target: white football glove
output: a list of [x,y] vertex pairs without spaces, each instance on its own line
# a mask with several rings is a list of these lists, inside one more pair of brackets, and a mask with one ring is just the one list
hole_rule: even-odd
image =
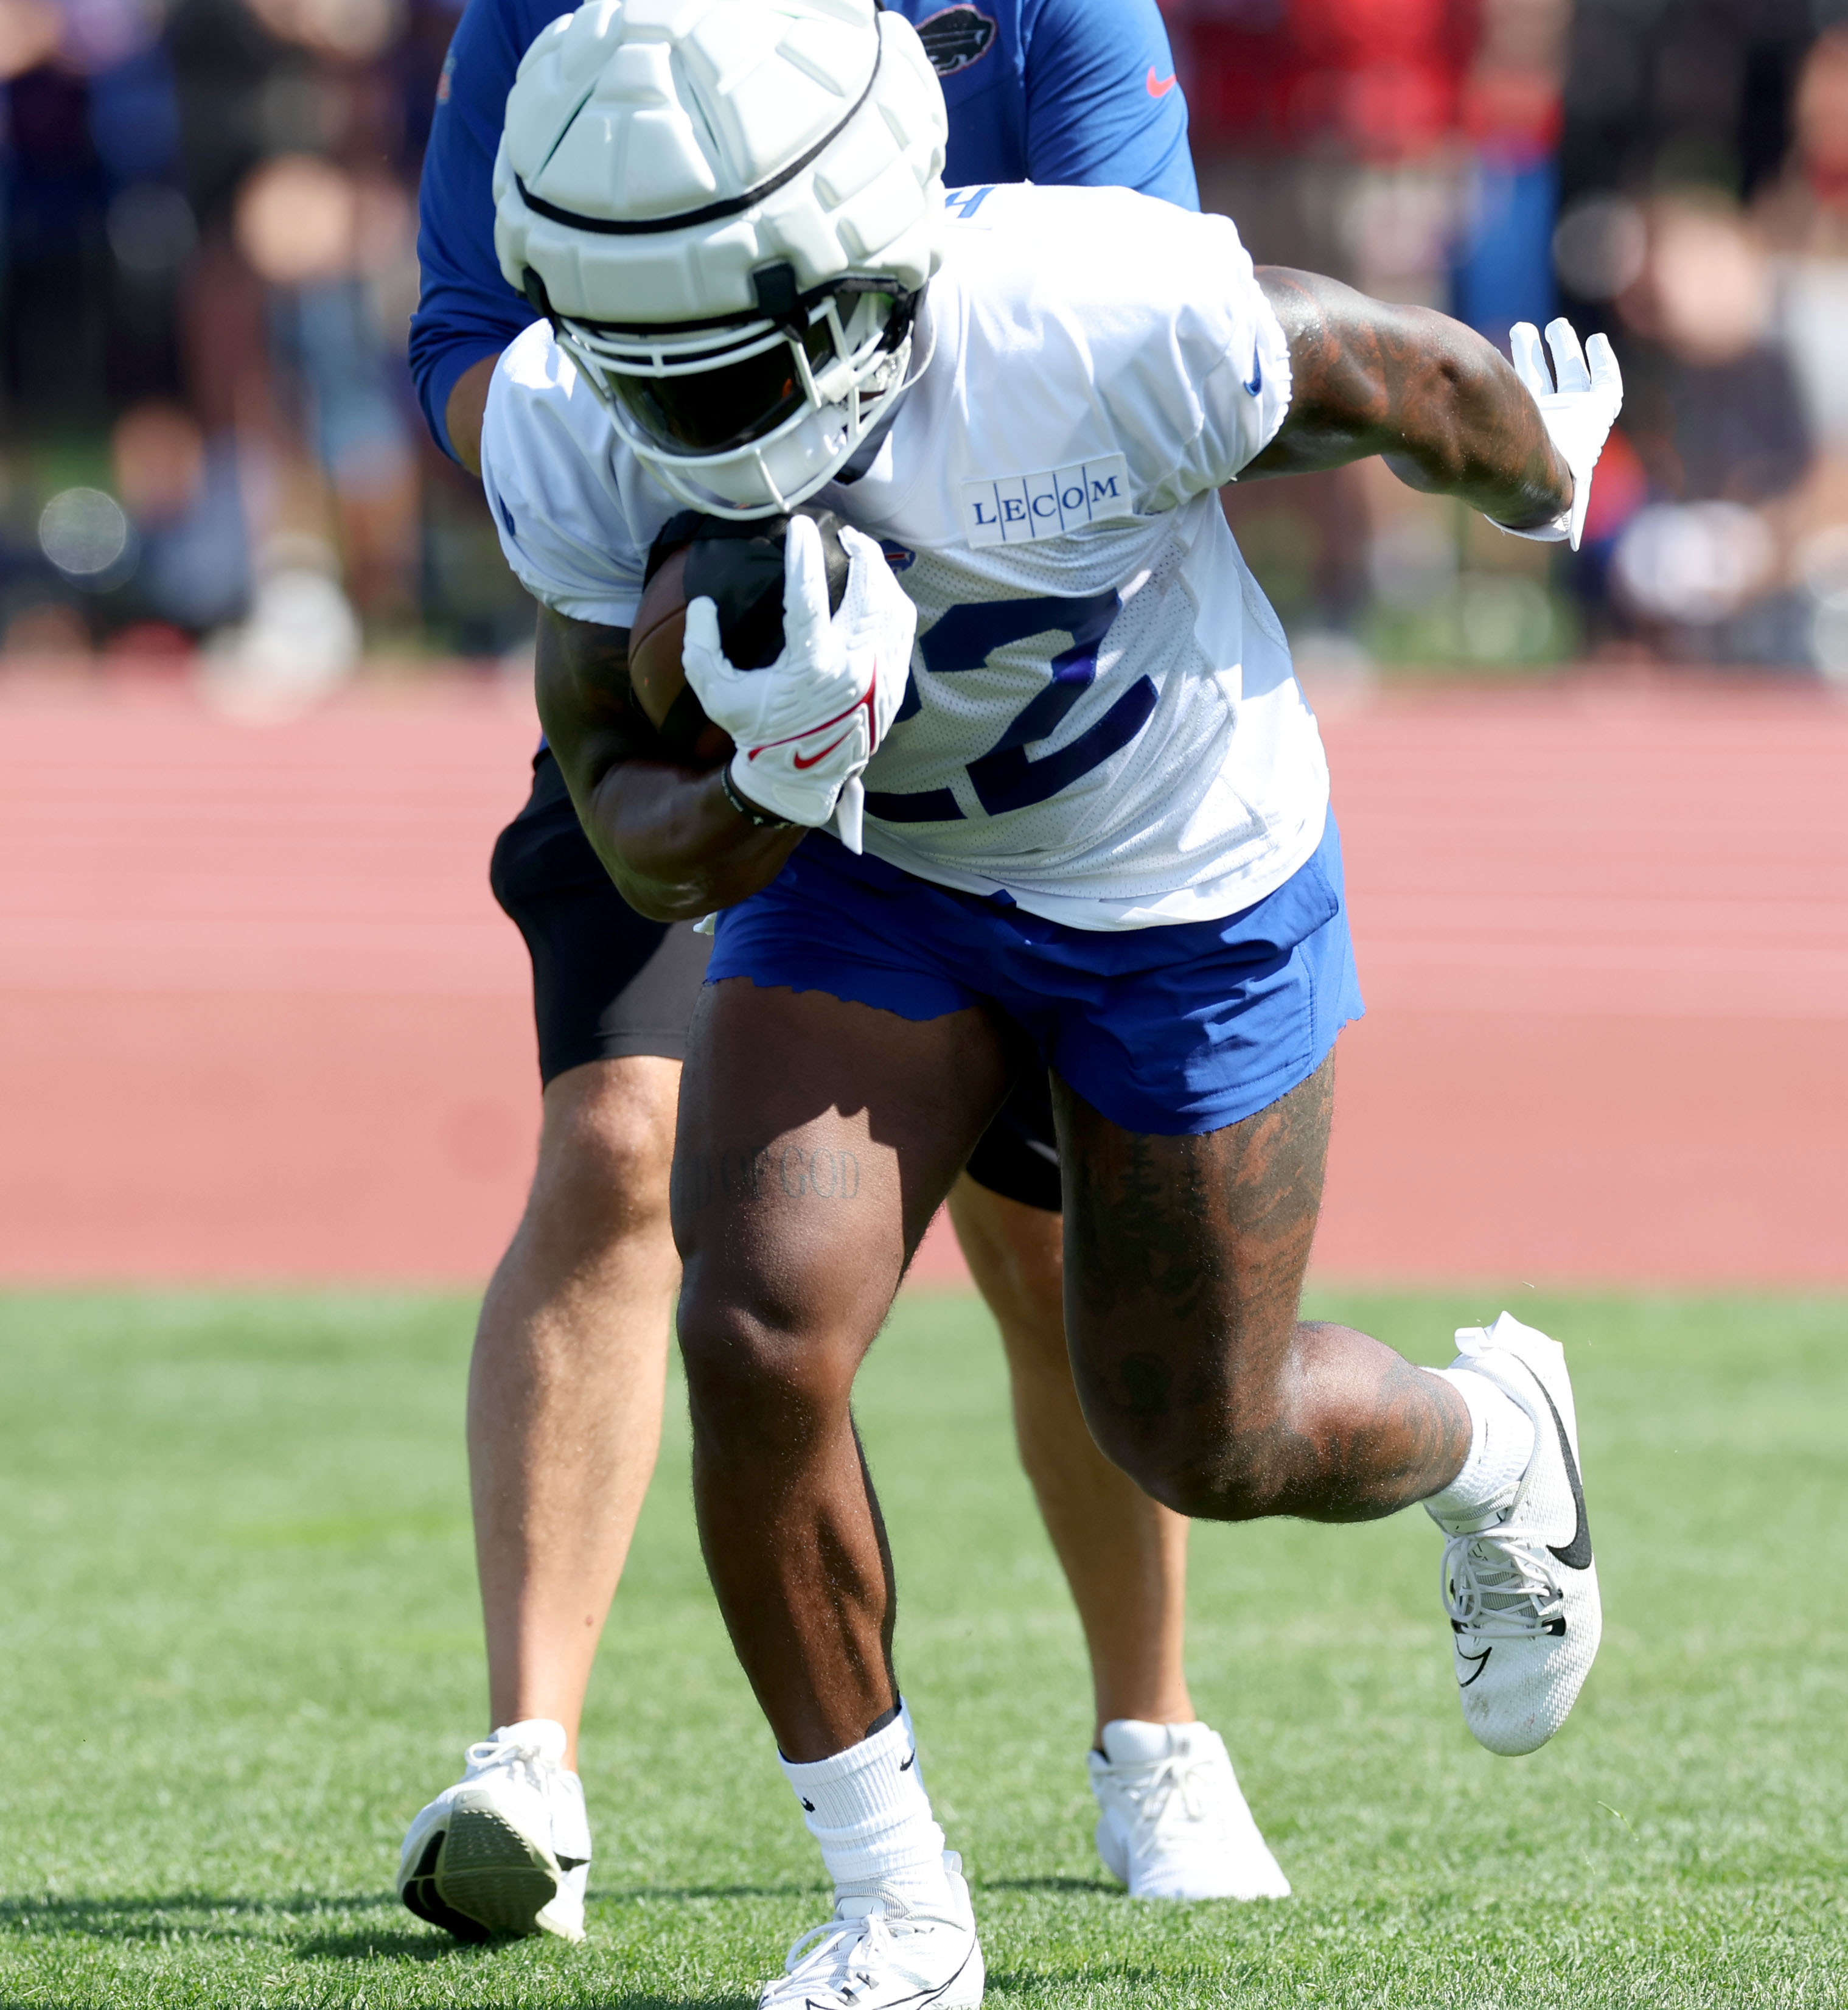
[[1567,541],[1578,549],[1590,501],[1593,471],[1623,402],[1619,366],[1605,335],[1594,334],[1583,351],[1571,324],[1562,316],[1548,325],[1546,333],[1557,375],[1556,389],[1536,327],[1530,322],[1516,323],[1509,332],[1513,368],[1538,407],[1548,434],[1574,478],[1572,504],[1549,524],[1510,531],[1511,534],[1542,542]]
[[841,609],[832,616],[820,532],[811,519],[798,515],[790,520],[786,536],[783,650],[773,663],[757,671],[736,669],[722,652],[715,603],[702,595],[687,605],[683,657],[685,675],[706,712],[736,743],[730,779],[743,796],[791,822],[818,829],[831,822],[848,849],[860,853],[864,791],[860,776],[890,727],[906,689],[917,614],[875,542],[850,527],[840,532],[851,566]]

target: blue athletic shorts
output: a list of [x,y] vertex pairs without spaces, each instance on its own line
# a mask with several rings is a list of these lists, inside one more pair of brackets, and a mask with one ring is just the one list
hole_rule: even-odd
[[806,838],[769,887],[720,915],[707,982],[743,976],[760,985],[820,991],[917,1022],[974,1006],[996,1009],[1026,1031],[1046,1064],[1109,1121],[1133,1132],[1173,1136],[1211,1131],[1252,1116],[1315,1072],[1343,1025],[1364,1012],[1346,918],[1339,835],[1332,811],[1318,851],[1288,882],[1263,900],[1222,919],[1125,931],[1091,931],[1041,919],[1005,900],[943,889],[817,833]]

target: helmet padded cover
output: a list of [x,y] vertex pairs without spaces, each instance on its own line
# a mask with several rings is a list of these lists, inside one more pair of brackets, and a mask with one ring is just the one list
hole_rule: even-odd
[[[586,320],[664,325],[754,312],[754,272],[786,260],[804,291],[855,272],[892,272],[907,289],[920,288],[936,268],[946,119],[939,83],[914,31],[903,17],[857,0],[592,0],[544,30],[523,59],[509,103],[495,174],[497,252],[508,281],[523,293],[527,268],[537,272],[555,311]],[[671,219],[746,197],[819,147],[815,160],[753,204],[704,223],[674,226]],[[523,197],[520,183],[536,198],[577,216],[669,226],[611,235],[541,215]]]

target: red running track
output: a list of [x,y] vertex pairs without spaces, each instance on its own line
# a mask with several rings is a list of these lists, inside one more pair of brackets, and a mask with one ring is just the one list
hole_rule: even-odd
[[[293,724],[255,726],[221,716],[178,687],[35,685],[0,683],[0,1272],[5,1280],[481,1280],[518,1216],[536,1128],[536,1085],[523,950],[484,884],[492,834],[521,801],[534,728],[526,697],[466,679],[362,690]],[[1325,716],[1369,1017],[1343,1039],[1337,1132],[1317,1267],[1327,1277],[1590,1284],[1848,1284],[1848,705],[1820,693],[1580,684],[1541,691],[1379,697]],[[934,1239],[922,1269],[954,1275],[954,1250]]]

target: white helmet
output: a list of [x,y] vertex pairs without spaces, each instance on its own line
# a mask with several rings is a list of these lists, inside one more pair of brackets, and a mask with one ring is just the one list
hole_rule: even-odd
[[677,496],[712,514],[743,517],[787,510],[832,479],[905,382],[917,298],[938,265],[946,115],[937,78],[911,25],[872,0],[593,0],[542,32],[520,65],[495,165],[496,247],[503,272],[542,314],[635,452]]

